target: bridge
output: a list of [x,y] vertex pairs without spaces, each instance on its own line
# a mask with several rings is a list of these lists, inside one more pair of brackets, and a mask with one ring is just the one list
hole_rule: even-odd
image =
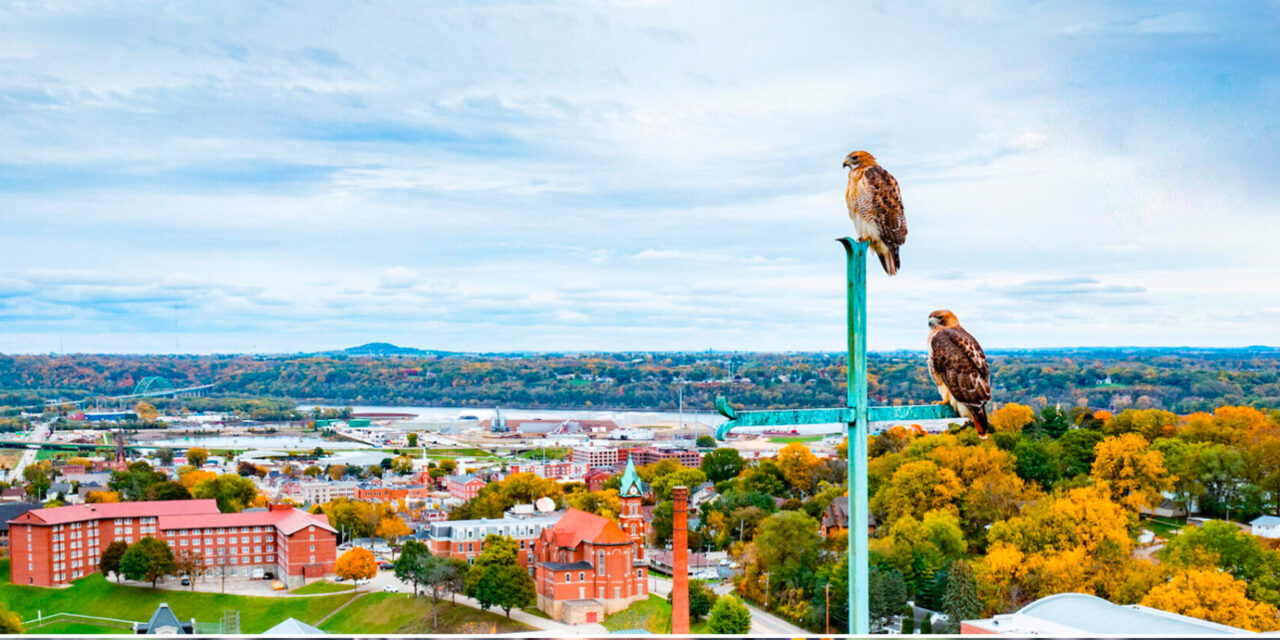
[[51,400],[43,402],[45,406],[78,406],[99,401],[121,402],[152,397],[193,397],[203,395],[219,383],[214,383],[176,388],[171,381],[161,376],[147,376],[137,383],[132,393],[114,396],[98,395],[93,395],[75,401],[65,400]]

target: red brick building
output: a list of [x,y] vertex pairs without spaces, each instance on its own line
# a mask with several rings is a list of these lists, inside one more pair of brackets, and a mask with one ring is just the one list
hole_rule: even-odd
[[487,535],[494,534],[508,537],[516,541],[519,550],[517,557],[521,566],[528,567],[533,565],[535,544],[543,530],[552,526],[561,518],[560,514],[554,514],[523,517],[507,517],[500,520],[480,519],[433,522],[428,526],[426,541],[433,555],[454,557],[472,563],[484,549],[484,540]]
[[397,500],[424,500],[430,497],[432,489],[419,485],[393,487],[385,486],[356,487],[354,493],[354,499],[358,501],[365,501],[391,503]]
[[625,609],[634,601],[647,598],[647,568],[644,558],[645,523],[640,513],[640,496],[644,493],[633,463],[628,463],[620,493],[622,504],[621,523],[572,508],[554,525],[541,533],[534,552],[537,563],[535,578],[539,608],[556,620],[571,624],[602,622],[605,615]]
[[470,500],[476,496],[481,488],[483,488],[487,483],[479,478],[469,475],[462,475],[448,476],[446,479],[446,489],[451,496],[463,500]]
[[686,449],[672,448],[638,447],[628,450],[619,450],[628,452],[630,459],[640,466],[651,464],[667,459],[676,459],[685,467],[701,467],[701,454],[698,450],[693,448]]
[[589,491],[599,491],[603,489],[604,482],[614,475],[612,472],[602,469],[593,469],[584,476],[583,481],[586,485]]
[[12,583],[45,586],[62,585],[96,571],[102,549],[117,539],[132,543],[148,535],[166,541],[177,555],[200,552],[208,570],[225,571],[228,576],[259,577],[268,572],[282,579],[318,577],[332,572],[336,556],[336,533],[323,514],[310,514],[287,505],[272,505],[265,511],[224,514],[218,511],[215,499],[91,504],[32,510],[10,520]]

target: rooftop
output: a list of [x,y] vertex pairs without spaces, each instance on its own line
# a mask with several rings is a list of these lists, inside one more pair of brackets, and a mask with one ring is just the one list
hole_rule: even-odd
[[1280,517],[1272,516],[1261,516],[1250,522],[1251,525],[1269,527],[1276,526],[1280,526]]
[[154,501],[85,504],[59,507],[35,509],[19,516],[22,522],[33,521],[46,524],[60,524],[104,518],[117,518],[209,514],[219,514],[215,499],[199,499],[193,500]]
[[995,633],[1018,635],[1050,635],[1067,636],[1079,634],[1128,635],[1153,635],[1158,636],[1185,635],[1189,636],[1239,634],[1250,633],[1245,630],[1139,605],[1117,605],[1096,596],[1077,593],[1063,593],[1042,598],[1025,606],[1017,612],[979,620],[966,620],[964,624]]

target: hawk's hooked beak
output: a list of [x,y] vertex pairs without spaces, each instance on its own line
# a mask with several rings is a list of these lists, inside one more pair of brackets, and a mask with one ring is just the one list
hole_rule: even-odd
[[845,159],[842,166],[845,168],[850,168],[853,166],[852,165],[848,159]]

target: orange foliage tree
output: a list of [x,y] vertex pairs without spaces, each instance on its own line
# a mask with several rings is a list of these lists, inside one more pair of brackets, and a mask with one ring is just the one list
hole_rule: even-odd
[[342,578],[349,580],[371,579],[377,574],[377,564],[373,553],[367,549],[360,547],[356,547],[340,555],[335,564],[335,573]]
[[1096,456],[1092,466],[1091,475],[1094,481],[1109,488],[1112,498],[1133,510],[1158,506],[1161,500],[1161,492],[1172,488],[1173,480],[1166,471],[1162,453],[1152,448],[1146,438],[1135,433],[1127,433],[1122,435],[1106,438],[1095,447]]
[[1033,422],[1035,418],[1034,410],[1027,406],[1010,402],[991,413],[990,422],[996,432],[1005,433],[1019,433],[1027,425]]

